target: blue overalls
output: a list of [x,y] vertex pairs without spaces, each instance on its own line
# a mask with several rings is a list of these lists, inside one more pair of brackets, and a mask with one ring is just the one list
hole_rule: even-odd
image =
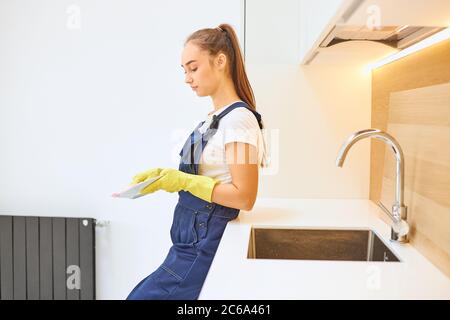
[[[141,281],[132,291],[127,298],[128,300],[159,299],[193,300],[198,298],[205,279],[228,221],[235,219],[239,213],[239,209],[228,207],[215,203],[210,203],[199,198],[186,191],[180,191],[178,203],[175,208],[170,234],[173,245],[163,263],[152,273]],[[261,116],[244,102],[236,102],[228,107],[218,115],[214,115],[211,124],[204,134],[200,134],[198,129],[203,125],[204,121],[197,126],[186,141],[180,153],[181,158],[179,170],[187,173],[198,174],[198,166],[201,154],[209,140],[217,130],[220,119],[235,108],[245,107],[253,112],[258,121],[260,128],[262,128]]]

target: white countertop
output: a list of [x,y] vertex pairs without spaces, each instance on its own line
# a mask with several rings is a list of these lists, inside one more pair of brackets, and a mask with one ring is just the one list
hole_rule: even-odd
[[[229,222],[223,236],[203,287],[199,299],[450,299],[450,279],[432,264],[410,244],[401,244],[390,242],[390,227],[384,220],[384,212],[369,200],[347,199],[295,199],[259,198],[251,212],[242,211],[237,219]],[[297,260],[248,259],[247,255],[251,226],[278,226],[316,228],[357,229],[372,229],[385,242],[402,262],[323,261]]]

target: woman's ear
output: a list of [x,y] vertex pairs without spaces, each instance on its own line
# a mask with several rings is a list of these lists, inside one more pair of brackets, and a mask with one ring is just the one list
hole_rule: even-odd
[[225,54],[221,53],[217,56],[216,61],[216,67],[220,69],[221,70],[225,69],[227,61],[227,58]]

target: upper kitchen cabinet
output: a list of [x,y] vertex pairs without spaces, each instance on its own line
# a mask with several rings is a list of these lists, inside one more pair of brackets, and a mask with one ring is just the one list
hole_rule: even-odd
[[282,0],[278,1],[268,0],[245,0],[245,38],[246,48],[245,53],[246,63],[255,64],[291,64],[298,65],[298,52],[300,36],[299,35],[299,0]]
[[337,22],[337,13],[342,11],[344,0],[299,0],[299,34],[300,40],[299,45],[300,61],[306,64],[316,56],[317,41],[322,37],[323,32],[327,29],[330,24],[332,25]]
[[246,62],[252,64],[299,64],[299,55],[305,55],[307,51],[311,48],[324,29],[336,13],[343,0],[282,0],[278,1],[268,0],[244,0],[245,10],[245,54]]
[[361,60],[367,62],[376,58],[381,58],[386,54],[404,49],[445,28],[450,25],[450,0],[444,0],[340,0],[299,0],[299,18],[300,42],[299,59],[302,64],[317,63],[328,61],[343,63],[345,59],[349,61]]

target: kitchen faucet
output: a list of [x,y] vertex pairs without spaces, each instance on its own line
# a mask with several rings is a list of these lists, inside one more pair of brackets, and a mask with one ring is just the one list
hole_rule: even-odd
[[404,156],[401,147],[395,138],[389,134],[378,129],[367,129],[365,130],[357,131],[349,136],[340,149],[336,160],[336,164],[338,167],[342,167],[347,154],[352,145],[358,141],[365,138],[375,138],[383,141],[389,145],[393,151],[396,161],[396,176],[395,201],[392,207],[392,213],[378,200],[378,204],[383,211],[389,216],[393,223],[391,226],[391,241],[403,243],[408,242],[408,238],[409,226],[406,220],[407,214],[407,208],[404,204]]

